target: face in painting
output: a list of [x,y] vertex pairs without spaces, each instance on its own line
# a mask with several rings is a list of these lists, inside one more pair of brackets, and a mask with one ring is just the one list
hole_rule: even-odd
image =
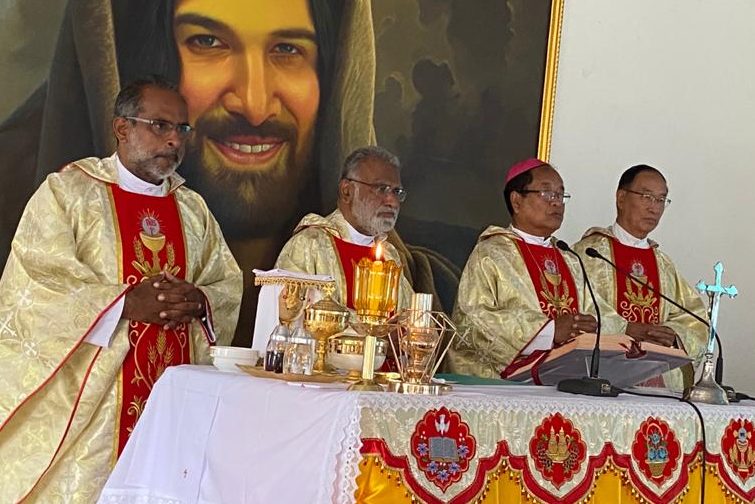
[[204,195],[227,234],[240,236],[264,235],[290,219],[297,199],[312,178],[312,155],[320,91],[317,71],[318,49],[313,21],[307,0],[178,0],[174,12],[174,36],[180,59],[181,69],[179,90],[187,100],[190,123],[196,128],[188,148],[182,173],[192,185]]

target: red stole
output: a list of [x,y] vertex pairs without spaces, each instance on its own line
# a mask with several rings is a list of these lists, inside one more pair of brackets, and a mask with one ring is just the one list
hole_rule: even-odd
[[521,240],[515,240],[532,281],[542,311],[549,319],[554,320],[560,315],[568,313],[574,314],[578,312],[578,293],[572,275],[561,254],[554,248],[528,244]]
[[[155,197],[126,192],[113,183],[109,185],[111,201],[116,222],[116,237],[121,260],[119,281],[134,285],[165,270],[181,278],[185,278],[186,266],[185,244],[180,214],[173,194],[163,197]],[[192,362],[188,324],[181,324],[174,330],[165,330],[159,325],[129,321],[128,332],[130,347],[121,368],[119,392],[119,410],[117,422],[119,456],[145,405],[151,389],[166,367]]]
[[353,289],[354,265],[362,259],[366,257],[374,261],[374,251],[373,247],[360,245],[345,241],[337,237],[332,236],[333,241],[338,254],[346,285],[347,297],[346,304],[348,308],[354,309],[353,298]]
[[[615,270],[616,282],[616,309],[619,315],[630,322],[656,324],[660,324],[660,298],[653,292]],[[660,279],[655,254],[653,248],[643,249],[624,245],[612,237],[611,244],[614,261],[619,270],[632,273],[635,277],[656,289],[660,289]]]

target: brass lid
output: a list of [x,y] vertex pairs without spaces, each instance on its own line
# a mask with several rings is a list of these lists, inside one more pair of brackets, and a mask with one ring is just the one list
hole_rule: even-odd
[[348,309],[328,296],[327,296],[322,299],[308,306],[305,310],[306,313],[311,313],[315,312],[324,313],[331,313],[343,316],[347,316],[349,313]]
[[[329,351],[337,353],[358,354],[362,354],[365,337],[356,332],[350,325],[347,329],[332,336],[328,339],[328,347]],[[387,341],[381,338],[376,338],[376,353],[379,355],[385,355],[388,345]]]

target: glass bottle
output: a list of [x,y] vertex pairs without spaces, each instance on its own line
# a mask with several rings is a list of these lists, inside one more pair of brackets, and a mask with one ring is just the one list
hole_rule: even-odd
[[288,343],[284,359],[284,372],[294,374],[311,375],[314,358],[314,340],[303,327],[298,327],[294,332]]
[[290,334],[288,328],[283,325],[277,325],[270,336],[266,349],[265,362],[264,370],[282,374],[285,349],[290,338]]

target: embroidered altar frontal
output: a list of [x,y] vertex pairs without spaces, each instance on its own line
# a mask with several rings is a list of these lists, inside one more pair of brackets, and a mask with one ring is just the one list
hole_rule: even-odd
[[[611,399],[567,397],[550,389],[527,387],[509,387],[492,395],[454,395],[443,398],[409,397],[385,394],[364,394],[360,399],[361,458],[355,500],[361,503],[391,502],[463,503],[574,502],[636,503],[700,502],[702,467],[702,439],[699,419],[690,405],[665,399],[649,399],[627,396]],[[698,405],[704,416],[707,442],[705,502],[755,502],[755,406],[718,407]]]

